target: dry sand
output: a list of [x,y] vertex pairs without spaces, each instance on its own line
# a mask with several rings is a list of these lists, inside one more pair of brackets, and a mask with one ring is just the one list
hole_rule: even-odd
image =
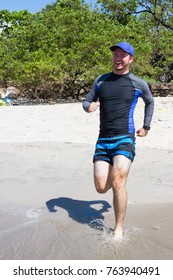
[[[84,112],[80,103],[37,106],[22,106],[0,107],[0,190],[1,194],[0,211],[0,259],[100,259],[173,259],[173,169],[173,97],[156,97],[155,102],[155,112],[151,130],[146,138],[137,138],[137,154],[131,169],[127,186],[129,196],[127,213],[125,223],[125,238],[123,243],[118,245],[112,242],[111,231],[114,225],[114,218],[112,204],[112,195],[111,191],[103,195],[96,193],[93,183],[92,174],[92,156],[98,133],[99,119],[98,121],[99,112],[88,114]],[[141,100],[137,105],[135,117],[137,129],[142,126],[143,114],[143,104]]]

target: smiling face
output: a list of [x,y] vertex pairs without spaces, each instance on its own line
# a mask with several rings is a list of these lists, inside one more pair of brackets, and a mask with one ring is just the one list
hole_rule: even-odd
[[112,61],[114,68],[113,72],[116,74],[121,75],[127,74],[129,71],[130,64],[132,63],[133,59],[133,57],[131,55],[120,48],[116,48],[113,54]]

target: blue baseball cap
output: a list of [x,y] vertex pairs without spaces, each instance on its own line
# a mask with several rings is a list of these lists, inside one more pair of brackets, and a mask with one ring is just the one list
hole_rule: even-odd
[[110,47],[110,50],[114,52],[116,48],[120,48],[131,55],[133,58],[134,56],[134,50],[133,48],[129,43],[125,42],[121,42],[117,44]]

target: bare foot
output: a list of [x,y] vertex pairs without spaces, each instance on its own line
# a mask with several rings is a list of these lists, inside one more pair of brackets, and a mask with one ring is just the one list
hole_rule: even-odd
[[116,229],[115,228],[113,237],[116,242],[122,242],[123,240],[123,234],[122,229]]

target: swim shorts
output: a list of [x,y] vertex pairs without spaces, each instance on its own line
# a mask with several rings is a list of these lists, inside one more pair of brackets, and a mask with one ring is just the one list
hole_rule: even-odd
[[98,138],[95,149],[95,153],[93,157],[93,162],[100,160],[105,161],[112,165],[113,165],[113,157],[117,155],[122,155],[128,158],[133,162],[135,155],[135,145],[136,147],[135,140],[135,136],[127,135],[119,135],[121,136],[106,138]]

